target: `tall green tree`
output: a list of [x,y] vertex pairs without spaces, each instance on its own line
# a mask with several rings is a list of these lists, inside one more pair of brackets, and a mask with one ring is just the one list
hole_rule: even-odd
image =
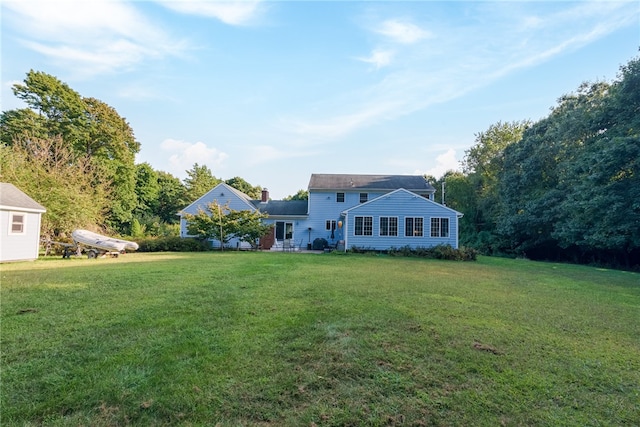
[[110,106],[94,98],[85,98],[55,77],[45,73],[31,70],[22,84],[16,84],[13,88],[14,94],[26,103],[29,108],[3,112],[0,121],[2,140],[6,145],[11,145],[17,140],[26,141],[30,138],[49,139],[60,137],[75,158],[87,158],[100,173],[92,175],[90,184],[97,186],[110,185],[112,199],[108,210],[100,222],[120,231],[125,231],[130,227],[132,213],[136,206],[135,179],[135,167],[134,158],[140,147],[129,124]]
[[258,186],[253,186],[241,177],[236,177],[228,179],[225,183],[238,190],[249,196],[254,199],[260,199],[261,195],[262,187]]
[[187,177],[184,181],[187,193],[187,198],[189,203],[193,202],[209,191],[223,181],[215,177],[210,169],[205,165],[200,165],[196,162],[191,169],[186,171]]
[[161,220],[169,224],[177,224],[179,221],[178,212],[189,204],[187,194],[187,190],[183,183],[176,177],[166,172],[157,171],[158,183],[158,195],[155,213],[159,216]]

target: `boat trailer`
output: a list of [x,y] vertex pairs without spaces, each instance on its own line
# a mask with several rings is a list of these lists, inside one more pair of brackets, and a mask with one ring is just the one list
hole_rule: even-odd
[[55,241],[47,239],[42,239],[42,242],[45,246],[45,256],[48,254],[52,246],[56,245],[63,248],[62,259],[68,259],[72,256],[80,257],[84,251],[89,259],[94,259],[100,257],[111,257],[116,258],[123,252],[113,251],[109,251],[88,245],[76,242],[72,243]]

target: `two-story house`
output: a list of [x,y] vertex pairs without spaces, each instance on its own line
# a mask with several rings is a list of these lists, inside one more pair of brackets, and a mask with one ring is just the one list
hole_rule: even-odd
[[[312,174],[308,187],[309,201],[269,201],[268,192],[264,191],[260,200],[253,200],[245,194],[225,184],[220,184],[186,208],[181,213],[181,235],[188,238],[187,225],[183,213],[194,214],[214,201],[222,205],[228,203],[231,210],[252,209],[268,214],[266,222],[274,225],[273,233],[262,240],[263,249],[281,249],[287,242],[298,248],[312,248],[316,239],[325,239],[330,246],[345,249],[356,247],[366,249],[384,250],[393,247],[431,247],[444,243],[458,248],[458,220],[463,214],[433,201],[435,190],[421,175],[366,175],[344,174]],[[231,242],[235,248],[241,242]],[[214,246],[219,246],[219,242],[213,242]]]

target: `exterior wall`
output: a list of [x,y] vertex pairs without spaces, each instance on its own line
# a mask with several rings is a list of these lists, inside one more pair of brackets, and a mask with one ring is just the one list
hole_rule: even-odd
[[[186,213],[196,215],[200,209],[206,211],[209,204],[215,201],[222,206],[228,204],[229,208],[235,210],[255,210],[255,207],[242,198],[235,192],[233,188],[225,184],[219,184],[200,198],[184,209],[181,213]],[[234,238],[227,244],[231,248],[237,248],[248,249],[252,247],[247,243]],[[180,224],[180,233],[181,237],[195,237],[188,234],[187,227],[187,222],[183,215],[181,215]],[[220,248],[220,241],[212,239],[211,242],[213,248]]]
[[[8,210],[0,210],[0,262],[8,261],[29,260],[34,260],[38,258],[40,234],[41,213],[27,212],[21,211],[20,209]],[[11,234],[11,213],[25,214],[24,234]]]
[[[340,215],[347,209],[360,205],[360,193],[365,191],[356,190],[354,191],[332,190],[330,191],[310,191],[309,198],[309,217],[302,226],[306,229],[311,226],[311,243],[317,238],[324,238],[331,244],[335,244],[339,241],[345,239],[344,228],[344,218]],[[331,238],[332,231],[326,229],[326,220],[331,220],[336,221],[336,228],[333,233],[334,239]],[[369,201],[386,193],[380,192],[367,192]],[[344,202],[338,202],[336,199],[338,192],[342,192],[346,195]],[[343,221],[343,229],[339,228],[337,225],[339,221]]]
[[[353,247],[380,250],[384,250],[394,247],[432,247],[441,244],[448,244],[455,248],[458,248],[458,212],[405,190],[397,190],[373,201],[348,210],[345,220],[345,243],[346,249]],[[355,216],[371,216],[373,220],[373,231],[371,236],[355,236]],[[423,218],[423,237],[405,237],[405,221],[406,217]],[[431,218],[449,218],[449,237],[431,237]],[[380,236],[380,217],[398,217],[398,229],[397,236]]]

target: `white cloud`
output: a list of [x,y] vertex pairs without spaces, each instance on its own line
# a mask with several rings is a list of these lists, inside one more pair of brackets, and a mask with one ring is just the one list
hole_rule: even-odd
[[456,171],[460,170],[460,166],[459,161],[456,156],[456,149],[450,148],[436,157],[436,164],[430,168],[425,171],[420,169],[415,169],[413,174],[420,175],[430,175],[439,178],[443,176],[446,172],[451,171]]
[[387,20],[377,29],[375,31],[399,43],[406,44],[413,44],[423,39],[431,37],[431,33],[421,28],[414,24],[397,20]]
[[148,58],[159,58],[168,55],[178,55],[187,47],[183,41],[176,41],[144,16],[132,4],[118,1],[100,0],[85,1],[79,0],[62,0],[58,1],[38,0],[4,1],[3,25],[12,25],[22,38],[21,43],[26,47],[48,57],[51,61],[77,73],[87,76],[104,73],[108,73],[130,68]]
[[184,141],[172,139],[165,139],[160,146],[162,151],[169,153],[169,161],[171,172],[177,175],[182,175],[185,170],[190,170],[195,163],[209,166],[213,165],[220,167],[229,156],[225,153],[215,148],[211,148],[202,142],[191,143]]
[[394,52],[386,50],[374,50],[369,57],[365,57],[355,58],[363,62],[369,63],[374,65],[378,69],[386,66],[390,64],[394,54]]
[[260,1],[224,1],[188,0],[159,0],[159,3],[170,9],[180,13],[209,17],[217,19],[229,25],[245,25],[254,21],[261,12]]

